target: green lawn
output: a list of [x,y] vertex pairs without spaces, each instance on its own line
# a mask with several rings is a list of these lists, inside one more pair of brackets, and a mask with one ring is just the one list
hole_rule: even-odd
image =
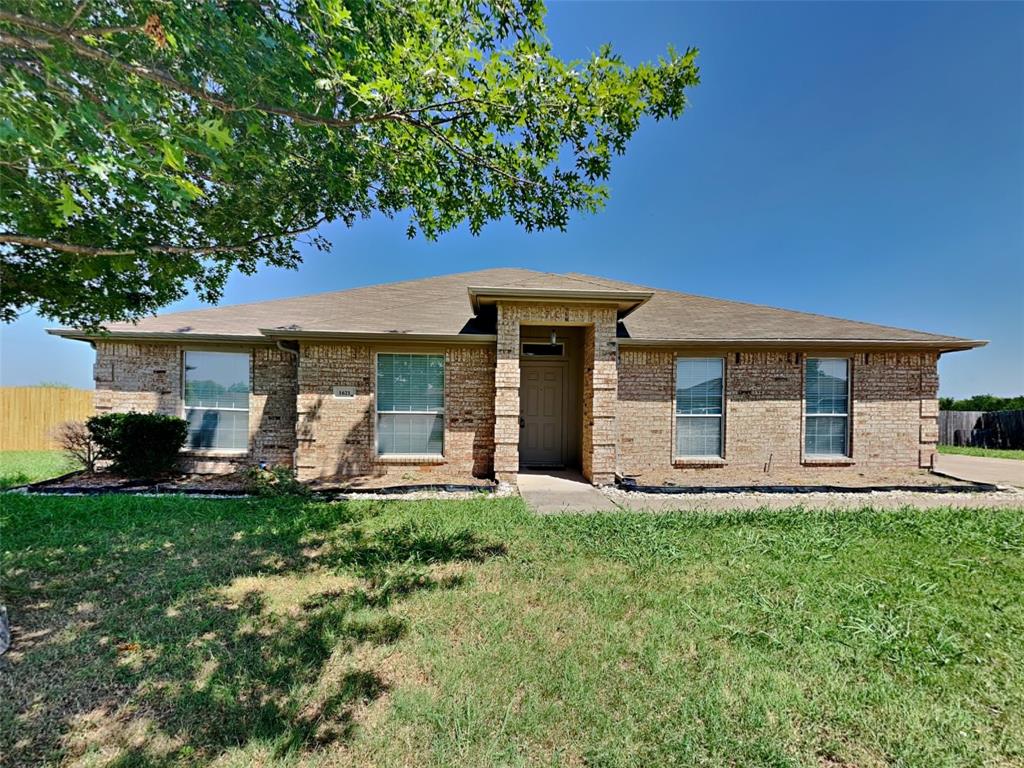
[[79,465],[60,451],[0,451],[0,490],[44,480],[64,474],[78,468]]
[[472,766],[1021,766],[1024,759],[1024,516],[1018,511],[787,512],[534,517],[518,501],[316,503],[115,497],[73,499],[8,496],[1,500],[2,597],[18,627],[15,648],[0,660],[0,751],[11,766],[69,762],[77,765]]
[[985,457],[1024,460],[1024,450],[996,449],[939,445],[938,452],[944,454],[954,454]]

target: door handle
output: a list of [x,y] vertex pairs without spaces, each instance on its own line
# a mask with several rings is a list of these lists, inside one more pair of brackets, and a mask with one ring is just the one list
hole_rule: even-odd
[[522,430],[525,426],[525,420],[524,418],[521,414],[519,417],[519,426]]

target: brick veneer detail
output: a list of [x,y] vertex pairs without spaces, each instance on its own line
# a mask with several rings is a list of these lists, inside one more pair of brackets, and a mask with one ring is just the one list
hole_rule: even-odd
[[[300,349],[297,404],[297,469],[300,479],[337,479],[360,475],[400,475],[408,473],[412,467],[441,481],[488,475],[493,471],[495,354],[491,348],[481,346],[453,347],[435,350],[417,350],[435,354],[442,351],[445,356],[445,423],[443,460],[381,460],[376,454],[374,393],[376,382],[375,364],[376,352],[389,350],[364,344],[342,343],[303,343]],[[355,398],[338,398],[333,396],[334,386],[355,388]]]

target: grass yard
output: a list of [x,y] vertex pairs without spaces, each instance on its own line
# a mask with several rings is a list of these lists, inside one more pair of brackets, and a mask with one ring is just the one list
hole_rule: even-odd
[[288,766],[692,766],[1019,766],[1024,764],[1024,518],[1019,511],[788,512],[534,517],[515,499],[456,502],[313,502],[114,497],[70,499],[11,496],[2,498],[2,596],[17,626],[16,645],[0,662],[0,752],[9,764]]
[[953,454],[994,458],[999,458],[1020,460],[1024,460],[1024,450],[998,449],[992,449],[960,446],[938,445],[938,452],[942,454]]
[[78,464],[60,451],[0,451],[0,490],[56,477],[79,468]]

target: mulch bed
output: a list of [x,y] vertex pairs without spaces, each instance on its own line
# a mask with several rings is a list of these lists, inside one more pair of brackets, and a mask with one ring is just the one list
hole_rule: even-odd
[[[103,472],[93,474],[77,471],[60,477],[23,486],[25,492],[34,494],[88,495],[111,494],[178,494],[200,496],[225,496],[238,497],[252,495],[251,485],[238,473],[222,475],[183,475],[158,481],[133,479]],[[471,483],[410,483],[394,485],[371,483],[364,485],[340,484],[316,484],[310,487],[314,495],[323,498],[357,494],[364,495],[402,494],[425,492],[490,492],[496,488],[495,482],[473,478]]]

